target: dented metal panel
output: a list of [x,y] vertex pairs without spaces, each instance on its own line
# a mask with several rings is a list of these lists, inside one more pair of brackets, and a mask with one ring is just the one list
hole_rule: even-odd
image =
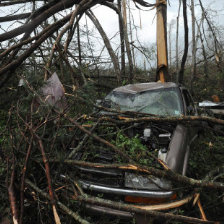
[[114,89],[113,91],[118,92],[130,93],[134,94],[147,91],[150,90],[163,89],[170,88],[174,87],[172,88],[178,87],[178,84],[170,82],[164,82],[166,83],[158,82],[151,82],[147,83],[144,83],[132,84],[124,86],[119,87]]
[[167,155],[166,162],[169,168],[174,171],[180,173],[182,173],[183,169],[183,166],[185,155],[187,148],[187,136],[188,128],[182,125],[177,125],[172,137],[169,147],[168,153]]

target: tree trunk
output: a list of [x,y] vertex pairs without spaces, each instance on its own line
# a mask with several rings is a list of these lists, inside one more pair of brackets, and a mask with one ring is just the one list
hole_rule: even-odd
[[101,36],[103,39],[105,45],[107,49],[113,63],[115,72],[117,77],[117,83],[120,84],[121,82],[120,71],[118,59],[116,55],[113,50],[109,40],[101,25],[91,10],[87,11],[86,12],[87,16],[89,17],[99,32]]
[[179,4],[178,13],[176,24],[176,76],[177,74],[176,78],[178,82],[179,63],[179,22],[180,12],[181,4],[181,0],[179,0]]
[[80,37],[80,31],[79,22],[77,25],[77,39],[78,47],[78,51],[79,55],[78,53],[79,59],[79,66],[81,66],[82,62],[81,48]]
[[123,0],[123,6],[122,4],[123,10],[123,23],[124,31],[125,43],[127,54],[128,59],[129,63],[129,83],[133,83],[133,76],[134,78],[133,69],[133,63],[131,50],[128,36],[127,29],[127,21],[126,4],[126,0]]
[[186,61],[188,52],[188,41],[189,43],[188,36],[188,29],[187,12],[187,7],[186,0],[183,0],[183,12],[184,22],[185,40],[184,53],[182,58],[181,67],[179,73],[178,79],[178,83],[183,83],[184,71]]
[[[202,38],[202,33],[200,29],[200,24],[197,23],[197,19],[196,22],[198,29],[199,36],[201,43],[202,48],[202,52],[204,60],[204,74],[207,79],[208,77],[208,62],[205,48],[204,43],[203,36]],[[203,23],[204,17],[204,15],[202,15],[201,23]]]
[[195,15],[194,4],[194,0],[191,0],[191,9],[192,25],[192,63],[191,67],[192,65],[191,72],[191,92],[193,89],[193,82],[195,78],[196,74],[196,47],[195,30]]
[[[132,25],[131,10],[130,0],[129,1],[128,7],[129,19],[129,24],[130,38],[130,42],[133,43],[133,35],[132,28],[133,30]],[[133,61],[134,71],[136,67],[135,56],[134,47],[133,44],[131,48]],[[134,20],[133,23],[134,25]]]
[[[169,30],[168,35],[169,45],[168,50],[169,48],[169,55],[168,59],[169,63],[169,68],[171,68],[172,64],[172,31],[174,23],[173,24],[174,20],[171,20],[170,24],[169,25]],[[171,71],[170,77],[171,81],[173,79],[172,74],[172,73]]]
[[125,75],[125,45],[124,30],[122,18],[122,12],[121,1],[118,1],[118,5],[119,15],[118,13],[119,23],[120,38],[121,46],[121,78],[123,77],[124,79]]
[[211,22],[208,17],[207,14],[207,13],[204,8],[202,4],[201,0],[199,0],[200,5],[206,21],[212,34],[214,40],[215,54],[216,63],[219,70],[219,71],[223,73],[224,71],[223,67],[222,67],[220,62],[223,60],[221,60],[222,56],[222,52],[221,54],[222,51],[219,50],[220,44],[217,38],[216,33],[213,26],[212,26]]

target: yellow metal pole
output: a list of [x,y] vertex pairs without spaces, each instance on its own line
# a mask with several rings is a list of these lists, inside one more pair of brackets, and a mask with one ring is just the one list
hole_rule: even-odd
[[167,21],[167,1],[165,0],[156,0],[157,8],[157,81],[159,80],[162,82],[166,82],[168,79],[168,66],[167,47],[167,27],[166,29]]

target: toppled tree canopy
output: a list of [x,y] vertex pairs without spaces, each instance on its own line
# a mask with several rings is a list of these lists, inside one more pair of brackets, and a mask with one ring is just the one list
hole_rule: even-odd
[[[63,37],[64,33],[70,30],[73,26],[74,18],[79,16],[79,20],[85,11],[97,4],[113,3],[113,0],[76,0],[53,0],[43,4],[40,0],[40,7],[36,7],[35,3],[33,3],[33,11],[19,15],[0,17],[0,22],[12,21],[22,19],[26,19],[26,22],[22,25],[17,25],[17,27],[7,32],[0,34],[1,49],[0,58],[1,65],[0,70],[0,88],[13,76],[15,70],[29,57],[48,39],[57,32],[61,32],[57,38],[55,45],[59,44],[60,39]],[[32,4],[32,1],[1,1],[0,7],[4,7],[10,5],[14,5],[15,9],[21,7],[21,4]],[[146,7],[153,7],[154,5],[141,0],[134,0],[134,2]],[[58,13],[64,12],[68,9],[72,9],[73,6],[76,6],[73,11],[62,16],[57,17]],[[11,44],[13,39],[15,44]]]

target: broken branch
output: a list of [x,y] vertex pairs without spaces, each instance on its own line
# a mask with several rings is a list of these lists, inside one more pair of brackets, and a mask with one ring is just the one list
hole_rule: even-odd
[[211,182],[202,180],[198,180],[184,176],[174,172],[171,170],[160,170],[152,167],[148,167],[136,165],[128,164],[104,164],[87,162],[74,160],[64,160],[63,162],[58,160],[49,160],[49,162],[54,162],[58,163],[60,162],[72,165],[100,168],[107,168],[105,169],[115,168],[123,170],[130,170],[135,171],[142,172],[146,174],[153,175],[160,177],[166,178],[176,182],[183,183],[193,187],[199,187],[207,189],[219,189],[223,191],[224,191],[224,183],[215,182]]
[[[71,210],[66,206],[64,204],[57,200],[55,200],[55,201],[60,208],[66,213],[72,217],[78,222],[82,224],[89,224],[89,222],[83,219],[75,212],[74,212]],[[49,195],[45,192],[43,191],[39,188],[33,183],[30,180],[26,179],[25,181],[27,185],[28,185],[33,189],[42,195],[42,197],[44,197],[48,199],[49,201],[50,199]]]
[[65,114],[64,113],[64,117],[67,119],[73,124],[77,127],[82,131],[92,137],[96,140],[106,145],[111,148],[121,156],[125,159],[130,162],[133,162],[133,160],[124,152],[120,149],[116,147],[116,146],[102,138],[98,137],[97,135],[93,134],[88,130],[86,129],[81,125],[77,123],[77,122],[70,118]]

